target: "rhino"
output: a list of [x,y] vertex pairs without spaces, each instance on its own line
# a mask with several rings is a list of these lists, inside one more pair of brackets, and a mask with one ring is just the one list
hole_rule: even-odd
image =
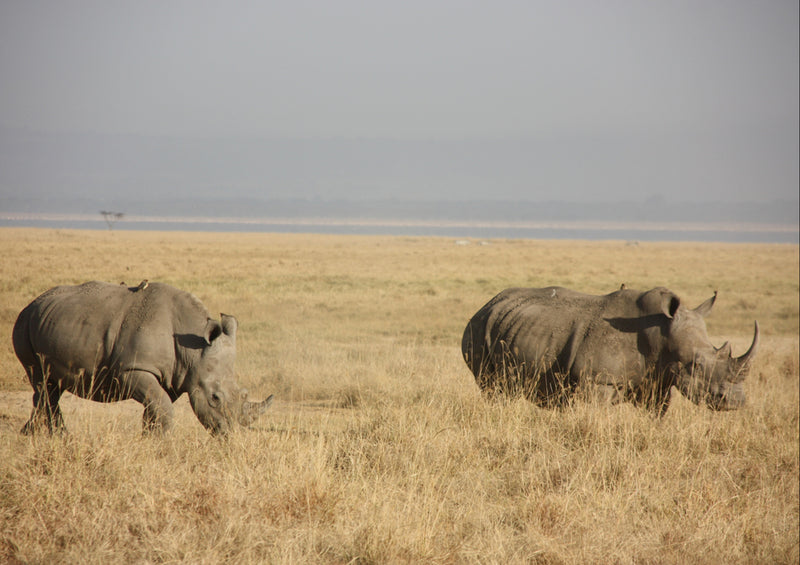
[[556,286],[544,288],[509,288],[496,295],[470,319],[463,334],[462,354],[480,389],[488,396],[502,394],[523,395],[542,406],[562,405],[578,391],[612,403],[629,400],[666,410],[672,385],[696,404],[704,403],[714,410],[730,410],[743,406],[746,400],[743,384],[757,351],[759,339],[759,326],[756,320],[752,345],[742,356],[734,358],[729,343],[716,349],[709,340],[704,319],[712,310],[718,293],[693,309],[687,308],[676,294],[666,288],[658,287],[644,292],[623,287],[604,296],[590,295]]
[[226,434],[235,424],[250,425],[272,403],[272,395],[262,402],[247,401],[247,391],[239,387],[234,373],[237,321],[233,316],[222,314],[219,321],[211,318],[205,306],[192,294],[165,284],[143,282],[136,287],[94,281],[75,286],[57,286],[43,293],[20,312],[13,329],[13,347],[34,391],[32,414],[20,432],[30,434],[43,427],[50,432],[65,430],[59,403],[62,392],[68,391],[82,398],[103,402],[134,399],[144,405],[143,424],[145,432],[164,432],[173,424],[173,403],[184,393],[188,394],[192,409],[203,426],[213,434]]

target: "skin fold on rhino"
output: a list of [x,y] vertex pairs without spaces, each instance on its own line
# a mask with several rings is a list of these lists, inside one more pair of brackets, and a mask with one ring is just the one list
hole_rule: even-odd
[[134,287],[93,281],[75,286],[59,286],[46,291],[21,311],[13,328],[13,346],[34,391],[32,415],[21,431],[29,435],[42,427],[50,432],[65,429],[59,403],[62,393],[68,391],[82,398],[103,402],[134,399],[144,405],[143,422],[145,431],[163,432],[173,424],[173,403],[185,392],[199,421],[213,434],[225,434],[236,424],[248,426],[270,406],[272,396],[261,402],[251,402],[236,380],[235,369],[237,320],[222,313],[219,321],[211,318],[202,303],[189,293],[165,284],[144,282]]
[[462,341],[462,354],[482,391],[490,396],[497,394],[521,394],[542,405],[561,405],[578,391],[612,402],[631,400],[643,402],[666,409],[672,385],[696,404],[703,403],[715,410],[737,409],[745,404],[744,382],[758,348],[759,330],[757,321],[752,345],[744,355],[734,359],[729,343],[715,349],[708,338],[704,319],[711,311],[718,294],[693,309],[685,307],[679,297],[666,288],[660,287],[644,292],[623,287],[618,291],[602,296],[588,295],[560,287],[506,289],[493,298],[476,313],[466,326]]

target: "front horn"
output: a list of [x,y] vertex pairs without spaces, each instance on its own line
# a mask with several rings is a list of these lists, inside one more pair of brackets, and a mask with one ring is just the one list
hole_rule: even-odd
[[271,395],[261,402],[252,403],[248,401],[244,401],[242,407],[242,414],[240,420],[241,425],[248,426],[268,409],[272,402],[275,395]]
[[754,337],[751,345],[747,352],[740,357],[736,358],[736,362],[740,370],[741,370],[749,366],[757,351],[759,342],[759,326],[757,321],[755,321]]

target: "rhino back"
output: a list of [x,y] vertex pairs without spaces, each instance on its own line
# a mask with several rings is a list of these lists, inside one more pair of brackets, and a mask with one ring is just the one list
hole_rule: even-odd
[[588,295],[559,287],[548,287],[539,289],[507,289],[490,301],[476,316],[481,321],[475,326],[482,326],[482,349],[493,357],[493,363],[496,367],[503,356],[510,354],[517,363],[523,364],[530,369],[569,373],[575,376],[591,373],[621,374],[640,371],[641,361],[637,351],[635,333],[624,334],[612,327],[607,320],[635,316],[635,292],[620,291],[603,296]]
[[577,337],[584,333],[583,329],[591,315],[590,311],[597,309],[595,297],[584,295],[558,287],[549,287],[542,289],[521,289],[511,293],[495,305],[489,320],[490,339],[494,342],[502,340],[519,361],[545,368],[558,364],[563,371],[571,364],[571,350]]
[[73,373],[82,369],[88,373],[101,366],[122,370],[134,368],[142,369],[167,378],[175,365],[174,335],[182,333],[201,332],[208,315],[204,307],[191,295],[167,285],[152,283],[142,290],[101,282],[89,282],[81,285],[56,287],[44,293],[21,312],[15,330],[15,346],[24,364],[23,355],[44,356],[49,363],[58,363]]

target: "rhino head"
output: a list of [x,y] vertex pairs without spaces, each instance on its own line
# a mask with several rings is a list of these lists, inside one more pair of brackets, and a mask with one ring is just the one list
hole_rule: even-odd
[[269,407],[273,399],[272,394],[262,402],[250,402],[247,398],[247,390],[240,387],[235,377],[235,358],[236,354],[235,339],[238,324],[233,316],[222,314],[220,322],[209,318],[205,328],[200,356],[193,364],[187,376],[189,399],[193,410],[204,427],[214,434],[226,434],[237,422],[244,426],[248,426]]
[[669,352],[671,361],[668,368],[672,381],[682,394],[697,404],[703,402],[715,410],[730,410],[742,407],[746,400],[743,384],[757,351],[759,339],[759,325],[755,322],[754,338],[748,351],[739,357],[733,357],[731,347],[727,342],[717,349],[712,345],[707,335],[704,318],[710,313],[717,296],[716,291],[714,296],[696,308],[690,309],[683,307],[676,296],[672,295],[665,302],[664,314],[670,319],[666,345]]

